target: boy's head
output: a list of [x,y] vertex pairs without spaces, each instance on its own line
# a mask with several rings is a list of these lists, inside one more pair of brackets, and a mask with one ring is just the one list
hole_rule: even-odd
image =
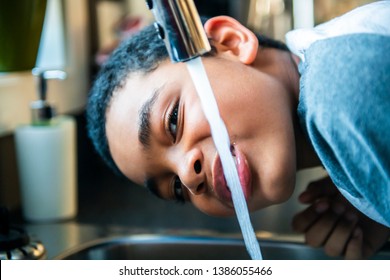
[[[98,152],[111,167],[138,184],[144,184],[156,195],[169,200],[190,201],[202,211],[212,215],[225,216],[234,214],[233,202],[224,178],[220,160],[213,142],[209,127],[191,79],[184,63],[171,64],[163,42],[151,26],[121,44],[101,70],[91,92],[87,111],[89,134]],[[206,22],[205,29],[214,49],[212,54],[202,59],[217,100],[220,112],[230,135],[232,153],[236,159],[238,172],[249,209],[253,211],[286,200],[291,194],[294,186],[295,168],[294,109],[297,96],[298,77],[295,66],[287,49],[280,43],[260,37],[261,41],[249,30],[230,17],[215,17]]]

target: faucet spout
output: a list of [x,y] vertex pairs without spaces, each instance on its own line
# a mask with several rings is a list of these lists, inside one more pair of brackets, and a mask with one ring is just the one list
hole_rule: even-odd
[[183,62],[197,57],[210,51],[211,47],[202,25],[199,15],[193,0],[146,0],[147,4],[149,8],[153,13],[156,20],[155,25],[157,31],[160,38],[164,40],[167,49],[172,62]]

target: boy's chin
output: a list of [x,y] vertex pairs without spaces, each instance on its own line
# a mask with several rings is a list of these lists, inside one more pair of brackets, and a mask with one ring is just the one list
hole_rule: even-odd
[[278,186],[273,186],[269,192],[261,194],[261,197],[258,197],[256,202],[256,197],[253,197],[251,203],[249,204],[253,205],[250,210],[251,212],[263,209],[273,205],[275,205],[283,203],[290,199],[293,193],[294,188],[294,184],[286,184],[288,185]]

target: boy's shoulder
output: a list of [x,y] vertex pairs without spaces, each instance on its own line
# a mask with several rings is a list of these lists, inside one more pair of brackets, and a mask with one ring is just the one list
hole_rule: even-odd
[[387,202],[390,197],[389,179],[390,173],[390,147],[388,143],[390,132],[389,110],[390,106],[390,43],[390,37],[370,34],[353,34],[324,40],[316,42],[307,50],[305,62],[300,65],[301,76],[300,93],[298,112],[302,127],[312,143],[315,150],[337,186],[342,190],[354,205],[376,220],[383,222],[383,217],[377,213],[390,213],[390,207]]
[[304,110],[305,114],[310,113],[311,108],[317,112],[311,112],[317,114],[319,109],[324,114],[329,113],[332,118],[333,112],[348,111],[356,117],[362,114],[361,109],[370,107],[369,103],[377,103],[381,104],[390,102],[390,35],[363,34],[352,34],[321,40],[313,44],[307,49],[305,54],[306,60],[300,64],[300,71],[301,75],[300,86],[300,110]]

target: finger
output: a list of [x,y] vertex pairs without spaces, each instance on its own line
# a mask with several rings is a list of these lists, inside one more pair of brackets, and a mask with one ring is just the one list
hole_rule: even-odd
[[336,227],[332,231],[327,240],[324,246],[324,249],[327,255],[334,257],[342,255],[344,252],[358,221],[357,216],[349,212],[347,212],[337,223]]
[[315,181],[310,183],[305,191],[301,193],[299,197],[298,198],[301,203],[311,203],[315,201],[317,199],[321,197],[328,196],[332,196],[338,193],[333,183],[329,177],[326,177],[322,179],[317,181]]
[[363,236],[362,232],[360,228],[355,228],[355,230],[354,230],[351,238],[347,245],[345,255],[345,259],[362,259],[363,257],[362,250],[363,252]]
[[326,243],[328,238],[337,224],[340,216],[332,211],[327,211],[314,223],[310,227],[306,232],[305,237],[306,235],[306,243],[311,246],[315,247],[319,247]]
[[319,201],[311,205],[304,210],[294,216],[292,222],[292,228],[296,231],[301,233],[306,232],[311,225],[317,220],[319,219],[323,212],[324,213],[330,207],[328,202],[325,200],[321,201]]

